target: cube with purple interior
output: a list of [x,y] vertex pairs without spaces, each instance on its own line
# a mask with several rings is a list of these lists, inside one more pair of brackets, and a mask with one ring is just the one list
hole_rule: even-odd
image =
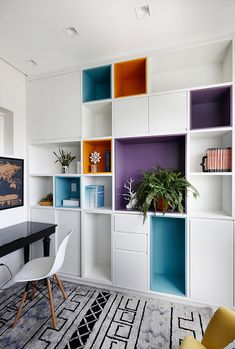
[[191,123],[190,127],[192,130],[197,129],[231,126],[232,100],[232,86],[221,86],[212,88],[202,89],[191,91],[190,101],[191,107],[190,113],[191,119]]
[[143,176],[142,173],[143,170],[151,170],[153,166],[159,164],[162,168],[179,170],[185,175],[185,151],[186,139],[185,135],[171,135],[167,136],[142,137],[134,138],[116,139],[115,144],[115,210],[125,210],[127,202],[124,199],[123,195],[124,183],[131,178],[135,180],[134,184],[138,184]]

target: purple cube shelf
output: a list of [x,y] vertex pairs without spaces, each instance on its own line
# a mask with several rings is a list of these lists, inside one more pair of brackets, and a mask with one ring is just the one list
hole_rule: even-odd
[[118,139],[115,142],[115,210],[124,210],[127,203],[123,198],[123,185],[130,177],[135,180],[134,184],[141,180],[143,170],[151,170],[154,165],[159,164],[161,167],[169,169],[176,169],[185,174],[185,135],[170,136],[150,137]]
[[191,91],[191,129],[197,129],[228,126],[231,126],[232,100],[232,90],[231,86],[224,86],[222,87],[218,87],[206,89]]

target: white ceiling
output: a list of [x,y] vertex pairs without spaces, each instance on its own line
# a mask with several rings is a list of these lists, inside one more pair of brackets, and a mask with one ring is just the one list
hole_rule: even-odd
[[[16,67],[28,75],[32,75],[60,70],[73,67],[119,58],[129,55],[136,55],[166,47],[175,47],[182,44],[216,38],[235,33],[235,0],[0,0],[0,57]],[[150,4],[151,16],[137,21],[135,7]],[[62,28],[74,26],[79,30],[79,36],[73,39],[67,38]],[[36,67],[31,67],[26,61],[31,59],[36,61],[40,64]]]

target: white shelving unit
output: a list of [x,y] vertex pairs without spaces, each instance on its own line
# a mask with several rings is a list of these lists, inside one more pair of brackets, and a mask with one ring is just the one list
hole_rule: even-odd
[[[110,285],[185,299],[216,304],[234,305],[233,244],[235,211],[234,206],[234,165],[231,172],[202,172],[201,162],[207,148],[234,147],[234,114],[232,109],[233,87],[234,43],[232,38],[211,43],[153,54],[148,57],[86,68],[81,71],[29,81],[30,98],[29,197],[32,219],[57,223],[58,227],[53,250],[57,248],[67,230],[74,229],[74,236],[69,248],[71,252],[62,271],[63,277],[103,285]],[[163,216],[159,211],[154,215],[150,212],[144,226],[142,216],[139,212],[126,210],[122,197],[123,182],[150,165],[152,157],[152,166],[158,161],[175,166],[186,174],[187,178],[201,194],[196,200],[189,194],[185,214],[167,213]],[[51,192],[56,195],[56,178],[79,178],[80,192],[80,208],[57,207],[55,196],[53,207],[42,207],[38,205],[40,198]],[[104,207],[90,209],[86,203],[85,190],[86,185],[104,185]],[[57,152],[59,147],[69,150],[77,159],[71,163],[69,175],[61,175],[60,165],[56,163],[53,151]],[[111,155],[109,167],[104,161],[99,172],[91,173],[89,157],[94,150],[101,152],[103,162],[108,151]],[[170,268],[164,255],[167,245],[175,245],[174,258]],[[154,253],[161,253],[160,257],[155,255],[154,261],[161,264],[160,269],[154,264],[155,279],[151,281],[151,265]],[[220,266],[218,257],[220,243],[226,256]],[[172,223],[181,241],[167,231]],[[53,133],[56,124],[55,111],[59,114],[59,131]],[[209,127],[202,119],[212,113]],[[76,161],[81,161],[81,173],[77,174]],[[157,247],[164,238],[164,252]],[[177,253],[185,253],[185,259],[177,259]],[[64,101],[72,86],[73,90],[68,100]],[[177,270],[181,271],[180,282],[177,281]],[[176,274],[169,277],[168,267]],[[33,253],[39,255],[36,244]],[[214,278],[217,268],[219,268],[218,278]],[[224,91],[228,96],[221,102]],[[215,294],[216,281],[220,286]],[[207,251],[210,265],[206,265]],[[126,72],[127,67],[133,65],[131,70]],[[53,93],[58,97],[52,102]],[[80,81],[79,86],[74,85],[75,81]],[[141,163],[140,156],[147,162]],[[215,251],[210,250],[210,242]],[[132,75],[139,69],[136,77]],[[161,267],[164,275],[160,277]],[[200,249],[203,257],[200,261]]]

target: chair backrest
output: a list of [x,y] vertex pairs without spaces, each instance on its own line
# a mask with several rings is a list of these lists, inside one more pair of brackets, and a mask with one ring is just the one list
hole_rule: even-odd
[[201,343],[208,349],[223,349],[232,342],[235,338],[235,312],[229,309],[224,307],[219,307],[211,319],[208,325]]
[[51,270],[48,275],[48,277],[53,275],[58,272],[61,268],[64,262],[66,248],[68,243],[68,241],[72,233],[72,231],[69,231],[69,232],[66,237],[65,237],[60,245],[56,255],[54,263]]

